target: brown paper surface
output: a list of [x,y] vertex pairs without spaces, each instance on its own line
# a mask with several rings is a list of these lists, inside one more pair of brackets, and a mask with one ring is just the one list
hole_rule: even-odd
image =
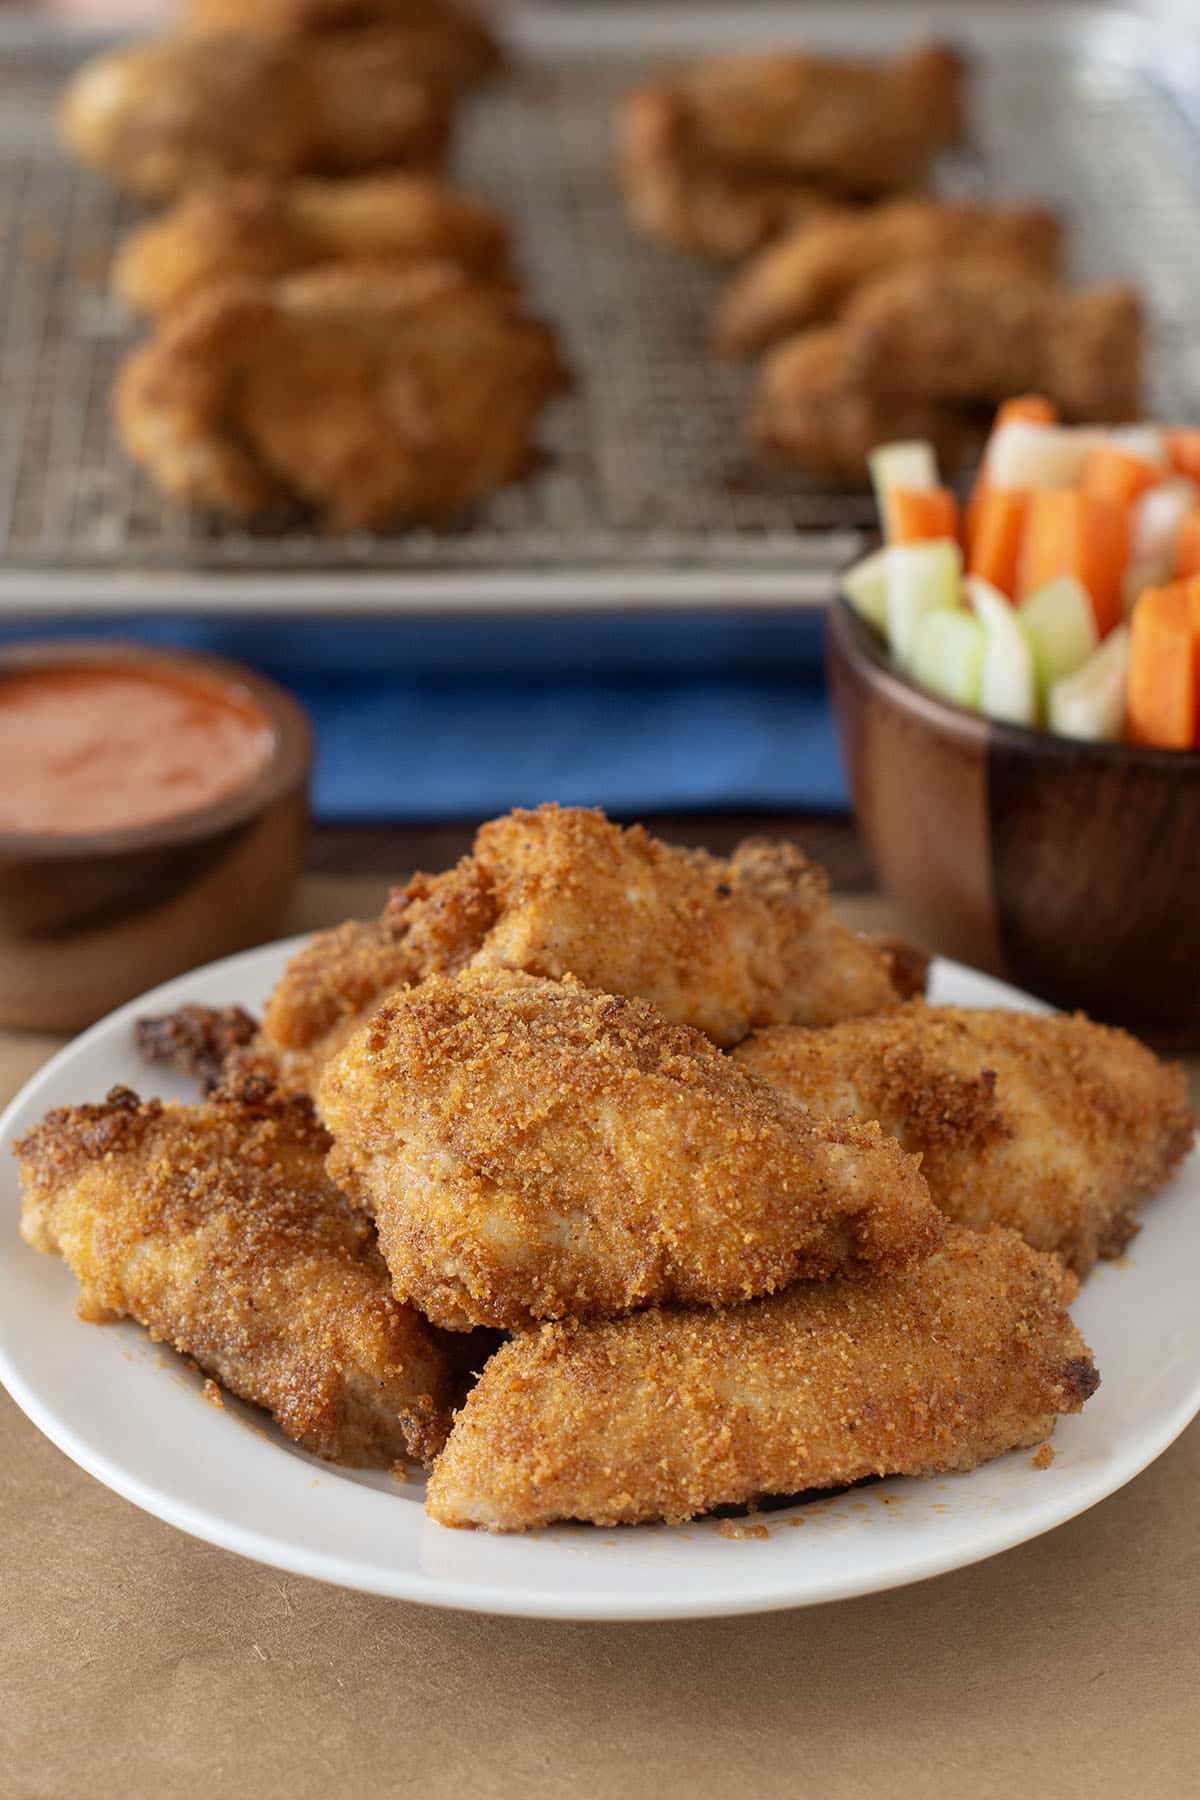
[[[0,1795],[5,1800],[73,1800],[97,1790],[138,1800],[316,1800],[401,1795],[427,1800],[706,1800],[710,1796],[1008,1800],[1024,1794],[1054,1800],[1176,1799],[1200,1792],[1200,1506],[1200,1428],[1193,1428],[1140,1479],[1078,1520],[997,1559],[916,1587],[833,1606],[744,1619],[665,1625],[565,1625],[456,1615],[337,1590],[260,1567],[193,1540],[138,1511],[74,1467],[0,1395]],[[374,909],[379,884],[310,880],[301,897],[297,929]],[[0,1095],[4,1100],[55,1046],[53,1040],[0,1038]],[[879,902],[846,903],[844,910],[859,926],[886,925]]]

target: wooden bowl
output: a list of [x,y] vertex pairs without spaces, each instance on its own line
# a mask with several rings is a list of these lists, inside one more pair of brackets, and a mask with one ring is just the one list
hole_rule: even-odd
[[208,656],[162,652],[135,645],[82,642],[18,645],[0,652],[0,678],[17,669],[133,668],[228,692],[231,687],[258,704],[273,728],[273,744],[262,770],[227,797],[205,808],[132,829],[85,835],[0,832],[0,1026],[73,1032],[164,979],[278,934],[301,867],[308,820],[307,793],[312,757],[310,724],[300,707],[280,688],[241,666]]
[[1178,1049],[1200,1048],[1200,754],[1081,742],[993,722],[926,693],[896,673],[878,636],[840,599],[831,610],[826,640],[830,683],[859,826],[881,881],[925,946],[1012,981],[1063,1008],[1078,1008]]

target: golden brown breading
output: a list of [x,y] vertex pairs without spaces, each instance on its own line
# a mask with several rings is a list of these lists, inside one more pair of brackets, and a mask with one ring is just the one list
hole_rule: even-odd
[[358,32],[366,28],[386,29],[398,44],[403,43],[414,75],[454,90],[466,90],[496,72],[504,57],[495,35],[474,11],[459,8],[444,0],[187,0],[183,26],[194,32],[236,32],[257,37],[297,38],[332,32]]
[[488,493],[526,474],[534,460],[533,435],[542,408],[567,382],[552,330],[522,314],[516,297],[504,287],[477,282],[455,266],[429,264],[405,272],[368,270],[364,265],[329,266],[270,285],[234,279],[209,286],[163,320],[155,337],[131,354],[119,375],[113,404],[124,443],[171,497],[243,516],[293,500],[318,508],[335,530],[448,520]]
[[749,353],[802,329],[836,318],[863,283],[900,265],[979,255],[1011,265],[1014,272],[1050,277],[1058,273],[1062,236],[1059,220],[1045,207],[952,204],[934,198],[909,198],[866,210],[837,212],[794,230],[766,249],[733,279],[719,306],[714,329],[715,346],[721,354]]
[[1140,308],[1136,290],[1122,285],[1067,292],[1028,276],[1020,279],[996,262],[960,260],[899,269],[865,285],[855,295],[844,317],[850,341],[851,379],[875,389],[947,402],[991,404],[1027,390],[1046,394],[1068,421],[1105,422],[1136,418],[1140,411]]
[[720,1311],[648,1311],[615,1322],[553,1324],[520,1335],[494,1355],[459,1415],[428,1487],[427,1508],[440,1524],[513,1531],[573,1518],[607,1526],[661,1519],[677,1523],[712,1508],[887,1475],[925,1475],[970,1469],[1008,1450],[1044,1441],[1060,1413],[1078,1412],[1099,1383],[1090,1352],[1064,1310],[1074,1287],[1055,1259],[1035,1254],[1011,1232],[952,1230],[943,1250],[903,1271],[791,1288],[784,1293]]
[[960,409],[943,402],[872,387],[854,373],[852,338],[845,324],[805,330],[779,344],[764,358],[748,422],[748,434],[755,448],[798,464],[810,475],[833,482],[862,485],[868,478],[868,454],[881,443],[912,439],[930,440],[942,464],[955,468],[987,432],[987,414],[976,421]]
[[852,62],[785,52],[716,58],[635,91],[627,100],[621,118],[621,174],[632,218],[644,234],[725,259],[745,255],[780,230],[812,215],[831,199],[870,198],[923,184],[936,152],[958,139],[962,129],[962,63],[952,51],[931,45],[890,63]]
[[240,275],[268,281],[323,264],[366,261],[380,267],[441,260],[489,276],[503,275],[508,251],[508,228],[492,209],[427,175],[387,173],[337,181],[314,179],[279,181],[254,176],[217,183],[186,195],[169,212],[143,225],[125,240],[114,267],[113,289],[132,309],[158,316],[214,280]]
[[1128,1034],[1076,1018],[927,1006],[917,1002],[875,1020],[853,1021],[818,1032],[779,1029],[750,1040],[735,1053],[744,1067],[783,1090],[814,1117],[873,1119],[917,1155],[935,1201],[952,1220],[977,1228],[994,1222],[1015,1228],[1038,1250],[1056,1251],[1079,1276],[1086,1275],[1098,1256],[1116,1256],[1136,1231],[1139,1202],[1166,1182],[1191,1145],[1193,1125],[1183,1069],[1163,1063]]
[[321,1069],[386,996],[435,972],[453,973],[465,965],[495,917],[495,903],[477,867],[469,857],[439,876],[417,875],[403,888],[394,890],[378,920],[353,922],[316,934],[290,961],[266,1004],[260,1033],[250,1056],[271,1068],[286,1088],[314,1092]]
[[397,1293],[444,1327],[519,1327],[532,1319],[617,1312],[656,1301],[728,1302],[847,1267],[897,1266],[935,1246],[943,1229],[915,1163],[873,1126],[809,1124],[787,1100],[743,1072],[698,1032],[669,1024],[648,1004],[505,970],[469,970],[455,979],[435,976],[387,1001],[323,1070],[317,1108],[335,1140],[329,1169],[374,1214]]
[[428,1459],[444,1440],[454,1393],[455,1363],[423,1319],[394,1299],[371,1225],[350,1207],[324,1171],[328,1140],[304,1101],[274,1099],[252,1089],[193,1107],[140,1101],[127,1089],[113,1089],[105,1103],[53,1111],[16,1145],[24,1194],[21,1231],[33,1248],[62,1255],[80,1282],[79,1316],[97,1322],[113,1316],[133,1317],[244,1399],[267,1408],[288,1435],[322,1457],[350,1464],[388,1465],[409,1453]]
[[595,810],[544,806],[534,811],[517,810],[480,828],[473,851],[496,897],[498,918],[474,960],[477,967],[512,967],[555,978],[569,972],[594,989],[648,999],[671,1021],[696,1027],[724,1046],[735,1044],[758,1024],[790,1022],[822,1024],[896,1003],[889,952],[854,935],[831,911],[826,874],[791,843],[747,839],[728,860],[662,843],[638,825],[624,831]]
[[386,166],[427,166],[437,161],[447,146],[451,100],[417,77],[403,44],[383,30],[290,44],[236,35],[152,40],[106,53],[85,64],[69,85],[59,111],[60,128],[66,144],[82,160],[125,188],[148,199],[170,199],[192,186],[220,178],[255,173],[281,178],[302,173],[345,175]]

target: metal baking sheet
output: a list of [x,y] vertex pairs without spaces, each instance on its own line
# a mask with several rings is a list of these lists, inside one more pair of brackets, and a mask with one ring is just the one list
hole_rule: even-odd
[[88,46],[32,28],[0,42],[0,616],[124,611],[352,614],[814,605],[828,597],[833,572],[858,550],[873,517],[870,501],[755,462],[740,436],[751,372],[714,361],[705,344],[721,271],[639,240],[628,227],[613,172],[613,117],[621,92],[655,66],[713,48],[792,42],[877,53],[923,30],[945,31],[975,52],[973,147],[943,163],[941,185],[953,193],[1043,195],[1070,218],[1076,275],[1134,279],[1145,293],[1152,327],[1147,409],[1174,418],[1200,418],[1200,105],[1192,109],[1190,46],[1175,47],[1164,28],[1101,9],[1050,15],[1004,10],[840,8],[561,7],[515,18],[522,72],[473,104],[464,121],[457,176],[513,217],[525,275],[539,309],[558,323],[577,377],[576,391],[545,418],[543,467],[527,484],[501,492],[458,529],[330,538],[303,528],[253,532],[173,507],[124,459],[110,428],[107,398],[115,369],[140,329],[106,293],[113,248],[138,211],[60,154],[50,118],[55,94]]

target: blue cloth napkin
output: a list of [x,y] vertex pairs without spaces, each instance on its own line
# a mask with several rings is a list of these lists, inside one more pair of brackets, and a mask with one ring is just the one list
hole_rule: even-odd
[[198,621],[78,623],[3,634],[5,640],[36,635],[129,637],[237,656],[283,681],[309,710],[317,730],[314,813],[324,823],[426,820],[481,816],[546,800],[599,805],[616,813],[732,807],[845,808],[847,796],[821,674],[818,622],[763,620],[735,631],[724,620],[665,621],[507,622],[490,630],[409,620],[403,627]]

